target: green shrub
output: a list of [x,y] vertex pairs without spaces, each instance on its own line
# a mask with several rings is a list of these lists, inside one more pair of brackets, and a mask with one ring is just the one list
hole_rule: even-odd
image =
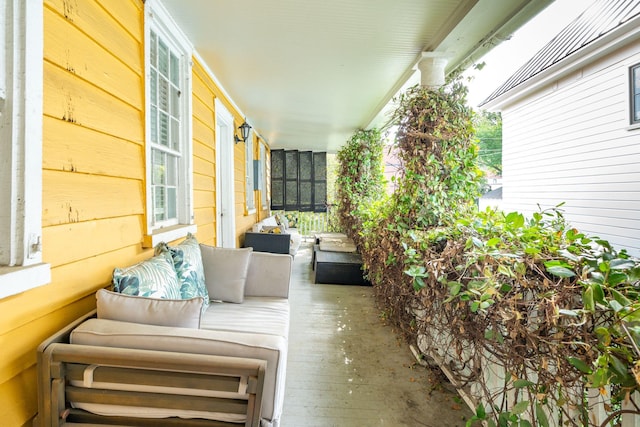
[[[509,400],[485,388],[483,399],[490,408],[479,407],[473,420],[488,420],[490,425],[530,425],[526,418],[540,425],[547,425],[545,406],[561,408],[563,425],[588,425],[585,390],[592,387],[612,396],[613,407],[639,388],[640,368],[640,263],[603,240],[582,234],[565,221],[560,207],[541,211],[526,219],[521,213],[479,212],[475,209],[481,175],[476,165],[477,149],[473,141],[472,112],[464,103],[466,89],[456,81],[441,89],[413,88],[401,97],[392,121],[398,128],[397,147],[403,171],[393,195],[386,198],[380,186],[381,144],[378,131],[358,131],[339,154],[339,216],[344,229],[356,240],[381,309],[407,340],[415,343],[419,335],[427,346],[439,346],[437,338],[445,334],[450,340],[450,355],[459,367],[482,367],[488,355],[497,359],[508,374],[502,389],[513,397]],[[479,372],[459,369],[462,380],[477,381]]]

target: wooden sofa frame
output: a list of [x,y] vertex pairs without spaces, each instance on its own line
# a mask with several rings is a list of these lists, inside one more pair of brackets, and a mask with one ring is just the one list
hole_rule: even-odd
[[[246,416],[245,427],[259,427],[263,387],[267,361],[254,359],[159,351],[116,348],[69,344],[70,332],[87,319],[95,316],[95,310],[65,327],[38,346],[38,414],[33,426],[102,425],[154,426],[237,426],[242,424],[202,419],[117,417],[97,415],[86,411],[72,408],[70,402],[97,403],[127,406],[202,411]],[[88,367],[95,381],[122,384],[124,390],[74,387],[70,381],[82,381]],[[237,393],[241,381],[247,383],[246,398],[195,396],[184,393],[185,389]],[[182,392],[175,394],[125,390],[128,385],[174,387],[179,388]]]

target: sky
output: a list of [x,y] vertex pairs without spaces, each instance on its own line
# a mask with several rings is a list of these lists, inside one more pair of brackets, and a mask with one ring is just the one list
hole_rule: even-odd
[[473,78],[467,85],[469,89],[469,93],[467,97],[469,105],[474,108],[510,77],[516,71],[533,56],[556,35],[593,3],[593,0],[556,0],[511,36],[513,37],[501,43],[478,61],[487,63],[482,70],[471,70],[464,74]]

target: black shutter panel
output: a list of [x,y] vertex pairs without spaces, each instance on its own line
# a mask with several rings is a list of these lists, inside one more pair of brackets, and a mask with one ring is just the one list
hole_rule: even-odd
[[284,150],[271,150],[271,209],[276,210],[283,210],[285,206],[284,199],[284,172],[285,160],[284,156],[285,154]]
[[290,211],[297,211],[299,204],[298,182],[299,176],[299,154],[297,150],[289,150],[285,152],[285,210]]

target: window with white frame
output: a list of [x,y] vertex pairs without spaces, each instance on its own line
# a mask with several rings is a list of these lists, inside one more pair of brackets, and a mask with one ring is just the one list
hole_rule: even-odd
[[630,123],[635,125],[636,124],[640,124],[640,64],[636,64],[630,68]]
[[0,100],[0,157],[2,164],[0,171],[0,299],[49,283],[51,279],[49,264],[42,263],[42,163],[43,29],[43,9],[41,3],[0,0]]
[[[145,5],[147,9],[146,30],[146,104],[147,142],[146,146],[147,180],[147,222],[148,234],[158,239],[151,239],[151,246],[161,240],[172,240],[186,235],[193,223],[192,193],[191,124],[191,46],[188,40],[157,1],[147,1]],[[167,230],[171,230],[171,236],[166,235]]]
[[245,167],[246,171],[246,206],[248,213],[252,213],[255,209],[254,180],[254,141],[253,132],[250,130],[249,136],[245,142],[245,157],[246,163]]

